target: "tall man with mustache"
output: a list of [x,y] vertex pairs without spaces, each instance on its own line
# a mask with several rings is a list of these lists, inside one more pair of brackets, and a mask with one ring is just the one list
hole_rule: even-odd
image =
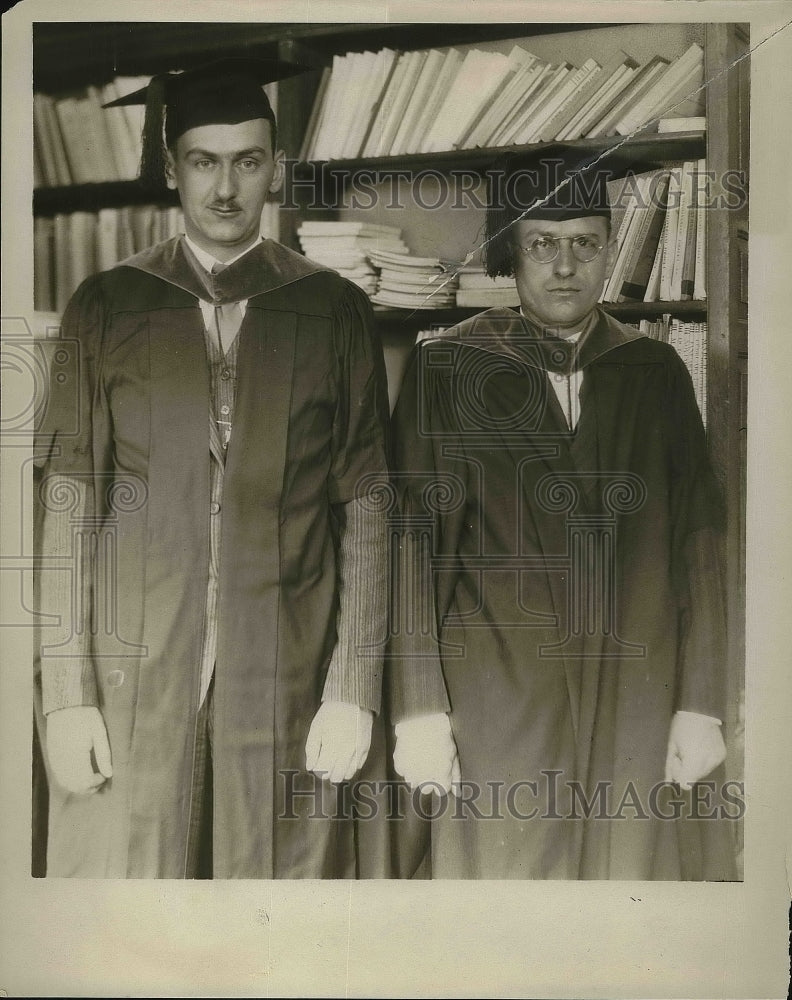
[[[372,480],[385,471],[387,396],[381,349],[371,335],[369,301],[354,285],[259,234],[264,201],[283,182],[284,154],[277,147],[276,121],[262,84],[295,72],[289,64],[234,59],[158,78],[126,102],[146,102],[143,177],[179,190],[186,232],[83,282],[63,315],[64,349],[74,348],[76,377],[55,378],[38,446],[44,469],[39,545],[78,575],[75,601],[65,574],[47,570],[41,575],[41,610],[61,616],[62,634],[43,631],[41,678],[50,784],[48,875],[98,877],[351,877],[383,874],[388,852],[379,840],[366,854],[338,789],[364,766],[380,701],[381,661],[358,651],[381,644],[384,636],[385,532],[381,516],[365,501]],[[77,537],[87,539],[81,563],[73,550]]]

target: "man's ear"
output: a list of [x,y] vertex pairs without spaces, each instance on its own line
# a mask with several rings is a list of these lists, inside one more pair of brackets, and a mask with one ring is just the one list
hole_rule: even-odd
[[170,148],[166,150],[165,165],[165,177],[167,187],[172,190],[176,190],[177,184],[175,173],[175,165]]
[[269,193],[277,193],[281,188],[283,184],[285,175],[285,154],[283,150],[277,150],[274,154],[273,158],[275,166],[272,180],[269,186]]

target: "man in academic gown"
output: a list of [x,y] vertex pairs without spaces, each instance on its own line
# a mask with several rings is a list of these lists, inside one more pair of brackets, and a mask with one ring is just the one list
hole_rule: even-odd
[[724,650],[717,556],[720,509],[690,376],[672,347],[639,334],[606,314],[596,305],[617,257],[607,198],[608,160],[591,169],[567,148],[548,147],[542,155],[510,157],[490,177],[486,256],[489,274],[515,275],[521,310],[492,309],[421,342],[414,351],[394,416],[394,480],[400,495],[401,560],[396,573],[390,668],[396,737],[395,766],[412,787],[434,791],[422,809],[431,816],[431,859],[434,878],[729,878],[732,874],[724,823],[709,821],[718,796],[708,790],[697,807],[689,789],[720,765],[726,755],[722,735]]
[[47,874],[100,877],[350,877],[387,874],[386,842],[354,835],[354,811],[339,792],[365,762],[380,698],[385,572],[385,522],[369,495],[385,470],[387,399],[382,355],[370,331],[370,308],[364,293],[332,272],[259,235],[263,201],[283,181],[283,153],[277,151],[275,119],[261,84],[294,71],[283,64],[231,60],[154,81],[138,99],[147,100],[143,174],[179,189],[186,234],[153,247],[82,283],[63,316],[63,351],[53,359],[51,396],[37,447],[43,470],[38,535],[47,564],[40,581],[42,611],[61,615],[61,629],[42,631],[41,682],[51,794]]

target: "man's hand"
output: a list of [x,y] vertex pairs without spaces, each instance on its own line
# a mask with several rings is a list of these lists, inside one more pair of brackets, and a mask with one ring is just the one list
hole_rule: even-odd
[[[76,794],[90,794],[96,792],[112,774],[110,747],[103,718],[98,708],[89,706],[76,706],[56,710],[47,716],[46,740],[49,763],[53,776],[60,786],[68,792]],[[98,769],[98,774],[93,768],[91,758],[92,750]]]
[[312,722],[305,746],[306,768],[334,783],[350,780],[365,762],[370,747],[373,713],[356,705],[337,701],[326,701],[321,705]]
[[395,769],[413,789],[429,785],[421,790],[427,792],[440,790],[457,794],[455,788],[461,777],[457,749],[452,732],[449,718],[446,713],[435,713],[405,720],[395,725],[396,743],[393,760]]
[[691,712],[682,711],[675,714],[671,723],[666,763],[665,780],[678,783],[682,789],[687,790],[695,783],[701,780],[726,758],[726,750],[719,723],[711,717]]

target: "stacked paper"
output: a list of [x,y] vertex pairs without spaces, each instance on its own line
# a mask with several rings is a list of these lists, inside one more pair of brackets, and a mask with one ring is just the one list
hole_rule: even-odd
[[356,222],[303,222],[297,231],[301,246],[306,256],[315,262],[334,269],[371,295],[375,292],[377,285],[377,274],[369,261],[370,252],[385,251],[398,258],[410,252],[401,237],[401,229],[393,226]]
[[459,283],[455,303],[460,307],[515,307],[519,305],[519,297],[517,292],[515,279],[511,277],[489,277],[483,267],[467,266],[459,272]]
[[441,309],[454,307],[458,280],[455,276],[456,266],[441,261],[437,258],[402,256],[377,249],[368,255],[372,263],[380,272],[378,287],[371,301],[381,306],[411,309]]

